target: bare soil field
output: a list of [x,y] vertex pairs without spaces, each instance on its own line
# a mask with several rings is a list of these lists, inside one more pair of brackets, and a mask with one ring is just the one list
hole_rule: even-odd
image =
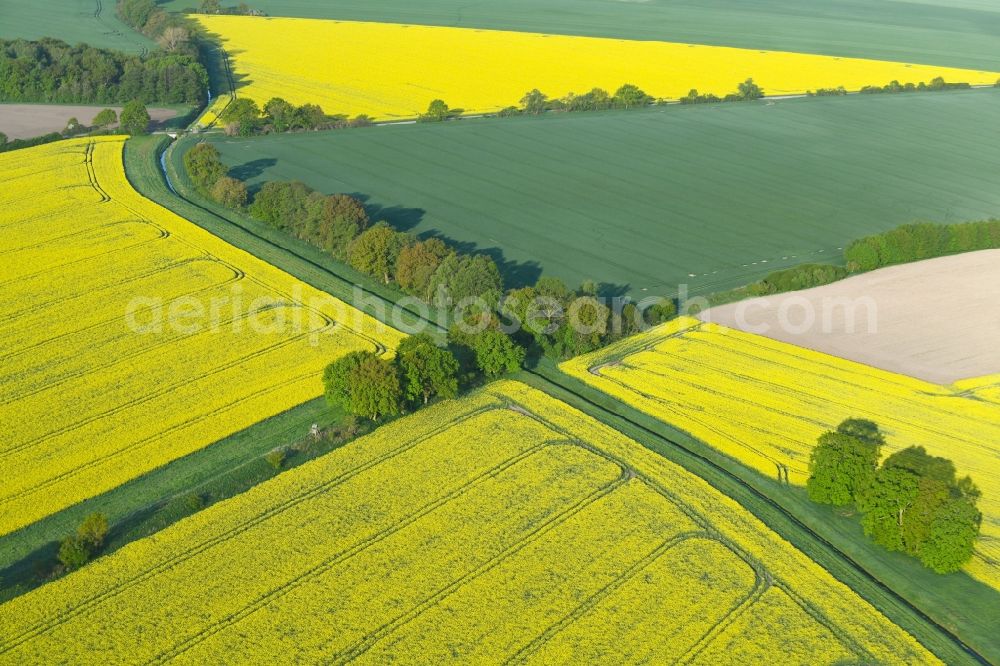
[[1000,372],[1000,250],[986,250],[886,268],[813,289],[750,300],[713,308],[700,314],[702,319],[902,374],[941,384]]
[[[74,117],[85,126],[90,124],[93,118],[104,108],[111,108],[120,114],[122,106],[53,105],[47,104],[0,104],[0,131],[12,139],[30,138],[65,129],[68,119]],[[166,108],[148,108],[154,129],[178,115],[178,110]]]

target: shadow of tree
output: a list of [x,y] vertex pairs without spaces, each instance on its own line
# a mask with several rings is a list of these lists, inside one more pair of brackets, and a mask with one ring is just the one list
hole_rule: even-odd
[[[233,167],[229,169],[228,174],[232,177],[247,182],[257,178],[264,174],[267,169],[277,164],[277,159],[273,158],[259,158]],[[254,184],[253,186],[248,186],[253,191],[259,190],[259,185]]]

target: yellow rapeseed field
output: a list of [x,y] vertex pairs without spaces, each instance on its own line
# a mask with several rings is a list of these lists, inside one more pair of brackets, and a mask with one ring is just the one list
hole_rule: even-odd
[[124,176],[121,136],[66,141],[0,155],[0,355],[0,419],[5,431],[0,444],[0,536],[105,491],[322,393],[320,375],[325,364],[350,350],[392,351],[401,335],[244,252],[233,247],[137,194]]
[[858,663],[937,663],[918,642],[737,504],[694,475],[558,401],[520,383],[507,381],[393,422],[342,449],[286,473],[0,606],[0,664],[42,663],[348,663],[601,663],[682,661],[716,665],[733,653],[749,659],[779,655],[822,655]]
[[967,572],[1000,590],[1000,476],[996,470],[1000,451],[1000,403],[996,377],[971,381],[968,386],[943,387],[773,340],[689,318],[682,318],[637,337],[562,364],[562,370],[665,422],[670,423],[761,472],[803,485],[808,475],[808,459],[819,435],[849,417],[872,418],[887,433],[887,453],[915,444],[954,461],[960,474],[969,474],[983,491],[980,506],[984,514],[982,536],[973,560],[967,565]]
[[611,92],[624,83],[633,83],[657,98],[677,99],[693,89],[722,96],[735,91],[737,83],[751,77],[770,95],[802,93],[810,89],[843,86],[854,91],[866,85],[884,85],[893,80],[916,83],[942,76],[946,81],[993,85],[1000,74],[893,62],[700,45],[427,26],[306,19],[196,15],[208,32],[218,35],[231,58],[238,83],[237,94],[263,103],[276,95],[296,104],[317,103],[328,113],[365,114],[378,118],[411,117],[423,112],[435,97],[471,113],[490,112],[518,103],[526,91],[535,88],[557,97],[601,87]]

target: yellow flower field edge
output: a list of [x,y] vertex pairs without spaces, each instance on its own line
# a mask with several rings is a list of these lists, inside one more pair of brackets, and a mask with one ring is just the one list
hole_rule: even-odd
[[66,141],[0,155],[0,285],[0,333],[5,341],[0,368],[0,419],[7,427],[0,451],[5,480],[0,490],[0,536],[123,483],[321,394],[321,371],[331,360],[356,349],[390,355],[403,335],[216,237],[134,192],[124,176],[121,136]]
[[494,112],[518,102],[526,91],[537,88],[550,95],[583,94],[597,86],[612,91],[625,83],[635,84],[654,97],[677,100],[693,89],[722,96],[735,90],[736,84],[751,76],[770,95],[802,94],[809,90],[842,86],[850,90],[897,80],[904,84],[926,82],[940,76],[949,82],[991,85],[1000,77],[997,73],[882,61],[678,43],[640,41],[445,27],[307,19],[196,15],[197,19],[231,55],[234,72],[244,80],[235,93],[262,103],[279,96],[294,104],[316,103],[329,113],[364,114],[381,119],[416,117],[437,97],[470,113]]
[[803,486],[808,475],[808,459],[818,437],[849,417],[874,420],[887,435],[886,455],[909,446],[924,446],[930,454],[951,458],[962,476],[968,474],[983,492],[979,505],[984,515],[981,538],[965,572],[1000,590],[1000,482],[996,462],[1000,452],[1000,406],[991,377],[956,386],[941,386],[696,319],[682,317],[643,334],[561,364],[561,370],[662,421],[678,427],[716,449],[769,476]]
[[553,398],[517,382],[503,380],[462,399],[442,402],[386,425],[346,447],[297,468],[0,606],[0,664],[19,664],[39,661],[237,663],[440,661],[543,663],[653,662],[719,663],[720,654],[852,661],[862,663],[937,663],[935,658],[914,639],[737,504],[685,470]]

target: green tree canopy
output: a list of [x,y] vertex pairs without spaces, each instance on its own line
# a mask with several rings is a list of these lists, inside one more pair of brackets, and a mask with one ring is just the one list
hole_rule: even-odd
[[221,161],[221,156],[217,148],[210,143],[204,142],[197,144],[184,154],[183,161],[187,174],[197,188],[204,192],[210,191],[217,181],[226,175],[227,169]]
[[259,130],[261,122],[261,111],[255,100],[240,97],[234,100],[226,107],[220,115],[220,120],[235,127],[237,133],[241,136],[251,136]]
[[972,556],[975,542],[979,534],[983,515],[967,497],[951,498],[940,507],[935,516],[926,539],[920,551],[920,559],[924,565],[938,573],[951,573],[959,570]]
[[625,109],[647,106],[653,101],[652,97],[648,95],[638,87],[632,84],[623,84],[615,93],[612,99],[613,106]]
[[525,350],[513,342],[509,336],[494,328],[488,328],[474,337],[474,351],[478,368],[488,377],[497,377],[504,374],[517,371],[521,366],[525,358]]
[[353,352],[332,363],[325,369],[323,378],[326,398],[329,404],[343,408],[348,413],[376,420],[382,417],[399,414],[402,392],[399,377],[393,364],[370,352]]
[[425,405],[430,397],[454,398],[458,392],[458,380],[459,364],[451,352],[437,346],[428,334],[417,334],[403,340],[397,350],[397,359],[403,379],[405,395],[411,401],[421,400]]
[[96,114],[91,123],[94,127],[101,129],[105,129],[117,123],[118,121],[118,116],[114,109],[106,108]]
[[350,247],[348,256],[350,264],[355,268],[365,273],[378,277],[388,284],[394,279],[397,260],[403,248],[411,242],[411,238],[407,235],[396,231],[384,223],[379,223],[364,232],[353,241]]
[[144,104],[138,100],[132,100],[125,104],[120,116],[120,128],[126,133],[132,136],[147,134],[150,121],[150,117]]
[[859,509],[863,512],[862,523],[865,533],[877,543],[892,551],[901,551],[906,550],[903,538],[903,530],[908,518],[908,513],[919,496],[919,477],[911,472],[901,468],[880,469],[871,485],[859,499]]
[[503,291],[503,281],[498,268],[492,258],[486,255],[467,255],[451,254],[443,260],[432,278],[429,288],[435,305],[443,307],[460,304],[468,299],[481,299],[486,308],[491,311],[496,309]]
[[738,96],[743,100],[753,100],[762,98],[764,96],[763,89],[754,82],[752,78],[749,78],[738,85]]
[[[848,419],[840,425],[837,432],[830,432],[822,434],[811,454],[809,467],[810,475],[807,481],[807,492],[813,502],[842,506],[858,500],[874,481],[880,455],[881,435],[874,423]],[[849,434],[857,433],[860,437]]]
[[275,97],[269,100],[264,106],[263,112],[267,116],[267,120],[276,132],[284,132],[289,130],[293,125],[295,121],[296,108],[291,104],[283,99]]
[[543,113],[547,109],[548,99],[546,95],[536,88],[528,92],[521,98],[520,102],[521,106],[525,113],[536,115]]
[[246,186],[242,181],[228,176],[223,176],[217,180],[211,189],[211,194],[212,198],[224,206],[234,209],[241,209],[246,206],[248,199],[248,194]]
[[429,238],[405,247],[399,254],[396,271],[398,284],[405,290],[425,300],[429,300],[431,295],[429,290],[432,278],[440,265],[445,259],[455,252],[438,238]]
[[436,99],[431,101],[426,112],[418,117],[419,122],[438,122],[446,120],[451,117],[458,114],[458,110],[450,109],[448,105],[441,99]]

